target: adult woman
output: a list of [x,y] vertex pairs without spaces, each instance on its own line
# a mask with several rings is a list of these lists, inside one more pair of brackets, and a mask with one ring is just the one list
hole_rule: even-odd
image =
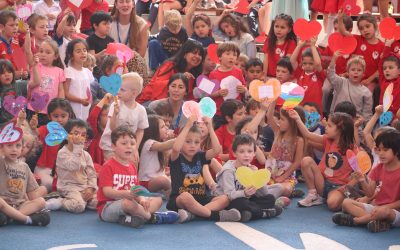
[[128,45],[132,49],[139,53],[141,57],[145,58],[144,57],[146,52],[148,41],[148,31],[146,21],[140,17],[136,15],[135,10],[135,2],[132,0],[116,0],[113,9],[111,13],[113,20],[110,31],[110,35],[116,42]]
[[194,80],[202,73],[202,66],[205,56],[204,50],[200,42],[188,39],[174,57],[164,62],[158,69],[148,84],[146,85],[137,101],[141,103],[148,101],[157,100],[167,97],[168,82],[172,75],[176,73],[184,73],[189,80],[188,91],[188,99],[193,99],[193,92]]
[[170,79],[168,83],[168,97],[163,99],[153,101],[149,104],[149,108],[153,109],[160,105],[170,105],[173,111],[174,115],[173,119],[171,123],[171,128],[176,131],[180,128],[182,128],[185,126],[187,119],[182,113],[182,106],[185,98],[188,93],[188,89],[189,81],[187,77],[182,73],[175,73]]

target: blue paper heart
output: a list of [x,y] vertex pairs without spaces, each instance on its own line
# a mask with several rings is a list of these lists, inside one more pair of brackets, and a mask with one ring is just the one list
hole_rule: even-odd
[[306,120],[305,124],[308,129],[315,127],[320,121],[321,117],[319,113],[318,112],[314,112],[308,113],[310,112],[305,112]]
[[203,97],[199,103],[200,107],[200,112],[201,110],[202,115],[211,118],[213,118],[216,112],[216,104],[213,99],[212,99],[209,97]]
[[393,118],[393,113],[391,111],[387,111],[387,112],[382,113],[380,117],[379,118],[379,122],[380,126],[384,126],[389,125]]
[[[163,195],[159,193],[153,193],[149,191],[149,190],[142,186],[138,185],[136,186],[132,186],[131,189],[135,195],[147,197],[162,197]],[[136,190],[141,190],[137,192],[136,191]]]
[[113,74],[109,76],[102,76],[100,79],[100,85],[106,92],[110,93],[114,96],[116,96],[121,86],[122,80],[120,75],[118,74]]
[[55,146],[60,144],[66,139],[67,139],[68,134],[67,133],[65,130],[59,123],[52,121],[47,124],[48,134],[45,139],[46,144],[50,146]]

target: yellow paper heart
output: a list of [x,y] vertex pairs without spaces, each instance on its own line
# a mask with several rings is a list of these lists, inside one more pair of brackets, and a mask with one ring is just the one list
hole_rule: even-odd
[[256,187],[256,189],[258,189],[262,187],[268,183],[270,179],[271,175],[271,174],[267,169],[253,170],[248,167],[239,167],[236,171],[236,177],[239,182],[246,188],[252,186]]

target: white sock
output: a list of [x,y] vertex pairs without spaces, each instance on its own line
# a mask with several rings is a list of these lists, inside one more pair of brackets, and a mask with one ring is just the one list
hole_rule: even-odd
[[315,189],[310,189],[309,192],[310,193],[308,194],[317,195],[317,190]]
[[27,218],[25,224],[32,224],[32,220],[30,216],[27,216]]
[[47,201],[46,202],[45,209],[50,210],[59,210],[62,206],[62,198],[53,198],[55,199],[50,199]]

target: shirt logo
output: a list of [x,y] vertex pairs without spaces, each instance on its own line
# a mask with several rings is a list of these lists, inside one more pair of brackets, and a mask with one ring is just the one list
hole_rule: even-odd
[[317,80],[318,80],[316,75],[314,74],[311,79],[313,82],[317,82]]
[[365,44],[362,44],[360,48],[362,52],[363,51],[366,51],[367,47]]
[[379,52],[375,51],[374,51],[372,55],[374,60],[376,60],[379,56]]
[[275,52],[277,52],[275,53],[281,57],[285,56],[284,55],[284,50],[283,52],[280,48],[276,48]]

